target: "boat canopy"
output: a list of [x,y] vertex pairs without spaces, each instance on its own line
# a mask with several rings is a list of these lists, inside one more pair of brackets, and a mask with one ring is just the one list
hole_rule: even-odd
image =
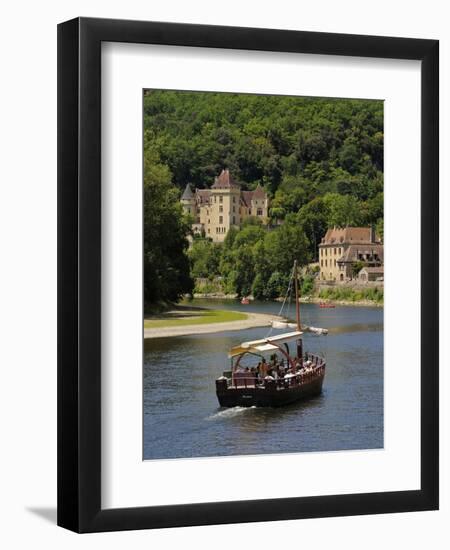
[[300,331],[291,332],[254,341],[244,342],[239,345],[232,348],[229,352],[228,357],[231,358],[244,353],[249,353],[260,354],[266,352],[271,352],[279,350],[279,345],[282,344],[297,340],[303,333]]

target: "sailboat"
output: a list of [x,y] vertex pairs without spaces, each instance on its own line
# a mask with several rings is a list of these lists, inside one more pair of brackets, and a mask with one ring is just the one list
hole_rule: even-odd
[[[237,406],[278,407],[321,394],[326,368],[325,359],[319,355],[303,352],[302,331],[300,320],[300,309],[298,284],[297,261],[294,265],[290,286],[293,280],[295,289],[296,319],[295,323],[283,319],[274,323],[271,328],[286,328],[295,330],[257,340],[244,342],[231,348],[228,354],[232,367],[216,380],[216,394],[221,407],[233,407]],[[314,327],[307,327],[312,332],[326,335],[326,329],[318,329]],[[244,366],[249,358],[250,365]],[[291,353],[290,345],[295,350]]]

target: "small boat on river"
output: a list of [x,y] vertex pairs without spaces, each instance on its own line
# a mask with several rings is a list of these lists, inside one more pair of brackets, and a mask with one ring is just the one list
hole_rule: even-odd
[[245,297],[244,296],[241,300],[241,304],[244,305],[249,305],[250,301],[249,298]]
[[324,302],[320,302],[319,305],[320,308],[334,308],[336,307],[335,304]]
[[[295,286],[296,324],[292,323],[287,320],[274,321],[273,328],[289,328],[291,331],[253,341],[243,342],[231,348],[228,355],[232,367],[216,380],[216,393],[220,406],[225,407],[245,406],[276,407],[285,405],[321,394],[327,364],[322,356],[310,353],[304,353],[302,338],[303,333],[300,322],[300,308],[298,291],[297,265],[295,261],[292,277]],[[326,334],[328,330],[308,326],[309,331],[318,334]],[[288,292],[292,289],[290,283]],[[249,364],[245,366],[249,359]]]

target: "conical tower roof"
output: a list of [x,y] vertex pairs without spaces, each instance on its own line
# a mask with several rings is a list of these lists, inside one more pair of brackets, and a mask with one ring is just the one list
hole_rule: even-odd
[[240,188],[240,186],[232,177],[228,169],[223,169],[219,176],[215,178],[215,182],[212,186],[212,189],[223,189],[236,188]]
[[186,186],[181,198],[181,200],[190,200],[194,198],[194,195],[191,188],[190,184],[188,183]]

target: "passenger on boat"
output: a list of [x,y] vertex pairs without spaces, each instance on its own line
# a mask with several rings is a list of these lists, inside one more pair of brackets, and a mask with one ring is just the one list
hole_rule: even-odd
[[268,372],[268,365],[265,360],[265,358],[263,358],[261,363],[260,370],[261,377],[264,379],[267,376]]

